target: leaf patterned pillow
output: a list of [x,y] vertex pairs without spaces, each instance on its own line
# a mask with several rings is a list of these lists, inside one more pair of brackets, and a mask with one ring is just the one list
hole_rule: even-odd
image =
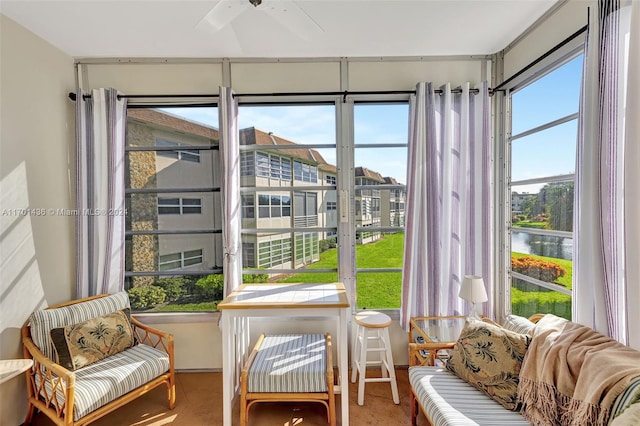
[[129,309],[124,309],[104,316],[93,318],[83,322],[51,330],[51,338],[57,351],[59,364],[70,370],[76,370],[131,347],[136,343],[129,317]]
[[509,410],[515,411],[520,408],[517,399],[517,389],[522,361],[531,340],[530,335],[518,333],[504,329],[498,326],[478,321],[467,321],[453,349],[446,368],[495,400]]

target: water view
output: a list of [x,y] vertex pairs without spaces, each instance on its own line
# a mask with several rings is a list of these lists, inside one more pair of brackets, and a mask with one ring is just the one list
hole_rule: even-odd
[[572,238],[568,238],[552,236],[533,235],[525,232],[521,232],[513,230],[511,235],[511,251],[516,252],[537,255],[561,259],[572,260],[572,249],[573,242]]

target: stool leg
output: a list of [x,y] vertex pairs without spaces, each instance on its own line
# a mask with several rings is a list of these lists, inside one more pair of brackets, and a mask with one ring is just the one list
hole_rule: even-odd
[[362,338],[360,344],[360,364],[358,368],[360,375],[358,385],[358,405],[362,406],[364,403],[364,395],[365,383],[367,360],[368,338],[368,331],[365,327],[361,327],[362,329]]
[[386,351],[388,347],[384,338],[384,334],[386,331],[386,329],[377,329],[377,338],[378,348],[383,349],[379,351],[381,374],[381,378],[388,378],[389,376],[388,364],[385,362],[387,355],[387,351]]
[[395,371],[388,330],[386,327],[383,332],[383,337],[384,343],[386,350],[386,358],[390,379],[392,391],[393,400],[395,404],[399,404],[399,397],[396,378]]
[[356,325],[356,332],[354,337],[352,355],[352,363],[351,382],[355,384],[358,370],[358,364],[360,355],[361,346],[360,339],[361,331],[362,327]]

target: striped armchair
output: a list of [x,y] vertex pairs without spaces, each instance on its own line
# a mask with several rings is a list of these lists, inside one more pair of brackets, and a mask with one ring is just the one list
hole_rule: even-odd
[[[128,294],[124,291],[113,295],[101,295],[73,301],[34,312],[22,330],[22,338],[25,357],[35,361],[27,377],[28,407],[24,425],[30,424],[36,409],[42,411],[57,425],[84,425],[90,423],[158,386],[167,385],[169,408],[173,410],[175,403],[174,350],[173,336],[146,326],[129,315],[130,309]],[[103,323],[94,324],[97,319],[108,317],[121,312],[123,320],[115,326],[118,333],[103,328]],[[102,334],[99,339],[107,344],[89,342],[80,334],[82,330],[80,325],[92,324],[88,334],[95,336],[98,329]],[[78,344],[84,352],[79,355],[76,347],[62,349],[65,344]],[[121,334],[129,338],[129,345],[117,346],[123,342]],[[63,337],[54,340],[55,335]]]

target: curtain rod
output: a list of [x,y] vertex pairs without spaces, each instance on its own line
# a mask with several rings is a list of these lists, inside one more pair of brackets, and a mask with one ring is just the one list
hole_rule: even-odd
[[512,76],[491,90],[494,92],[500,91],[504,92],[506,90],[502,88],[534,66],[539,63],[558,50],[579,36],[587,30],[588,26],[589,25],[585,25],[577,31],[559,43],[536,59],[523,68],[517,72]]
[[[257,97],[302,96],[342,96],[345,101],[347,96],[368,95],[392,95],[415,94],[415,90],[392,90],[388,91],[339,91],[317,92],[285,92],[263,93],[235,93],[233,97]],[[148,95],[118,95],[118,99],[153,98],[218,98],[219,94],[170,94],[166,95],[156,94],[150,94]],[[71,92],[67,95],[72,101],[76,101],[77,96],[75,92]],[[469,89],[470,94],[478,94],[480,89]],[[462,89],[456,88],[451,90],[452,93],[462,93]],[[84,94],[82,99],[90,99],[92,94]],[[433,91],[438,94],[442,94],[443,90],[437,89]],[[490,95],[494,94],[492,89],[488,89]]]

